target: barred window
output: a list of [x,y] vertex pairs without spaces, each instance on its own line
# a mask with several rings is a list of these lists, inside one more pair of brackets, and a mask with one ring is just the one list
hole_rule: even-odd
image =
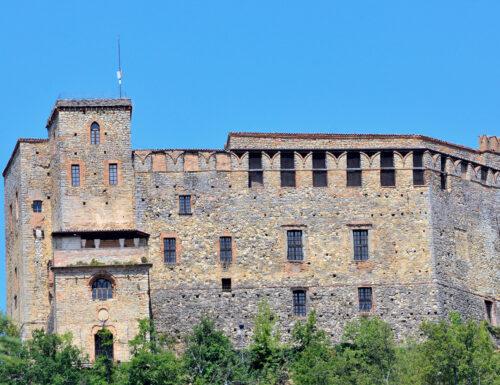
[[112,185],[117,185],[118,181],[117,164],[113,163],[111,164],[109,164],[109,184]]
[[361,161],[359,152],[347,152],[347,186],[362,186],[362,180]]
[[380,180],[381,186],[395,186],[395,177],[394,160],[394,156],[392,151],[382,151],[380,157],[380,168],[381,166],[380,175]]
[[109,299],[113,297],[113,291],[111,282],[106,279],[102,278],[95,280],[92,285],[92,299],[104,300]]
[[294,152],[283,152],[280,154],[281,158],[281,187],[296,187],[296,178],[294,162]]
[[180,195],[179,198],[179,214],[191,214],[191,196],[189,195]]
[[96,360],[99,357],[104,356],[109,359],[113,359],[113,336],[110,331],[105,329],[101,329],[96,333],[94,337],[95,343],[95,356]]
[[262,152],[249,152],[249,187],[259,186],[263,185],[263,181],[262,158]]
[[327,180],[326,159],[326,151],[318,151],[313,153],[313,187],[326,187],[328,184]]
[[164,262],[167,263],[176,263],[176,238],[164,238],[163,240],[164,252]]
[[80,186],[80,166],[78,165],[71,165],[71,176],[72,186],[77,187],[75,186]]
[[222,278],[221,282],[222,286],[222,291],[225,292],[231,292],[232,290],[231,278]]
[[361,287],[363,288],[358,288],[358,292],[359,310],[361,312],[371,312],[372,310],[372,288],[370,287]]
[[353,230],[354,257],[354,260],[368,260],[368,230]]
[[294,290],[293,293],[293,315],[298,316],[305,316],[306,314],[306,292],[303,290]]
[[287,260],[292,261],[303,261],[302,238],[302,230],[291,230],[287,232]]
[[232,261],[232,238],[227,236],[224,236],[219,238],[220,258],[220,262],[223,263],[231,263]]
[[91,130],[91,144],[99,144],[100,142],[100,127],[98,123],[94,122],[91,125],[90,132]]
[[425,183],[424,177],[423,158],[423,152],[421,151],[414,151],[413,154],[413,184],[417,186],[424,185]]
[[42,201],[38,200],[34,200],[32,206],[34,214],[35,213],[41,213],[42,211]]

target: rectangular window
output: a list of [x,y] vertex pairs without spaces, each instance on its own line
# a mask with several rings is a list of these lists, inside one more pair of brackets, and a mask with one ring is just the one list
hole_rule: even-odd
[[281,155],[281,187],[295,187],[296,185],[295,171],[294,162],[294,152],[281,152],[280,157]]
[[306,292],[303,290],[294,290],[293,293],[293,315],[298,316],[305,316],[306,314]]
[[441,189],[446,189],[447,187],[447,182],[446,163],[446,157],[442,155],[441,158],[441,166],[440,171],[441,169],[440,177],[440,181]]
[[364,287],[362,288],[358,288],[358,292],[359,310],[361,312],[371,312],[372,310],[372,288],[368,287]]
[[368,254],[368,230],[353,230],[353,234],[354,256],[354,260],[358,261],[367,260],[369,255]]
[[35,213],[41,213],[42,211],[42,201],[38,200],[34,200],[32,206],[34,214]]
[[11,232],[13,229],[13,208],[11,203],[9,206],[9,228]]
[[231,278],[222,278],[221,282],[222,286],[222,291],[225,292],[230,292],[232,291]]
[[461,175],[462,179],[466,179],[467,177],[468,164],[464,161],[463,161],[460,163],[461,167]]
[[480,176],[481,182],[486,184],[487,178],[488,169],[486,167],[482,166],[480,170],[481,175]]
[[113,163],[111,164],[109,164],[109,184],[112,185],[117,185],[118,181],[118,175],[117,168],[117,164]]
[[163,240],[164,252],[164,262],[167,263],[176,263],[176,238],[164,238]]
[[361,161],[359,152],[347,152],[347,186],[362,186],[362,180]]
[[303,261],[302,238],[302,230],[291,230],[287,232],[287,260],[292,261]]
[[249,187],[262,186],[263,184],[263,180],[262,157],[262,152],[249,152]]
[[75,187],[80,186],[80,166],[78,165],[71,165],[71,178],[72,186],[74,186]]
[[190,214],[191,214],[191,196],[189,195],[180,195],[179,198],[179,214],[185,214],[183,215]]
[[380,180],[381,186],[395,186],[395,177],[394,160],[394,156],[392,151],[382,151],[380,157]]
[[219,238],[220,258],[220,262],[223,263],[231,263],[232,261],[232,238],[230,237],[221,237]]
[[417,151],[413,152],[413,184],[417,186],[424,185],[425,183],[424,178],[423,157],[423,152],[421,151]]
[[493,302],[488,300],[485,300],[486,313],[488,322],[491,324],[492,323],[493,313]]
[[323,151],[313,152],[313,187],[325,187],[328,185],[327,181],[326,158],[326,152]]

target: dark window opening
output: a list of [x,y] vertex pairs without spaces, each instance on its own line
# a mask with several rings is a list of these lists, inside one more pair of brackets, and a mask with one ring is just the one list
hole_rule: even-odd
[[380,159],[380,168],[381,166],[380,175],[380,180],[381,186],[395,186],[395,176],[394,161],[394,157],[393,152],[385,151],[381,152]]
[[363,260],[367,260],[369,255],[368,254],[368,230],[353,230],[354,257],[354,260],[360,261]]
[[263,180],[262,157],[262,152],[249,152],[249,187],[259,186],[263,185]]
[[17,295],[14,295],[14,309],[17,309]]
[[372,288],[366,287],[362,288],[358,288],[358,292],[359,310],[361,312],[371,312],[372,310]]
[[423,158],[423,152],[421,151],[415,151],[413,154],[413,184],[418,186],[420,185],[424,185],[425,183],[424,177]]
[[179,214],[191,214],[191,196],[189,195],[180,195],[179,198]]
[[461,175],[462,179],[466,179],[467,175],[468,165],[466,162],[462,161],[460,165],[461,165]]
[[91,144],[99,144],[100,142],[100,127],[98,123],[94,122],[93,122],[90,129],[91,131]]
[[347,152],[347,186],[362,186],[362,178],[361,163],[360,152]]
[[72,186],[77,187],[75,186],[80,186],[80,166],[78,165],[71,165],[71,176]]
[[104,300],[109,299],[113,297],[113,291],[111,282],[106,279],[102,278],[95,280],[93,284],[92,285],[92,299],[94,300],[98,299],[99,300]]
[[111,163],[113,164],[109,164],[109,184],[112,185],[117,185],[118,181],[117,164]]
[[446,189],[447,187],[447,182],[446,163],[446,158],[445,156],[441,156],[441,164],[440,171],[441,169],[440,176],[440,183],[441,189]]
[[230,237],[220,237],[219,239],[220,255],[220,262],[223,263],[231,263],[232,261],[232,238]]
[[493,302],[488,300],[484,300],[486,309],[487,319],[489,323],[492,323],[493,313]]
[[294,160],[294,152],[281,152],[281,187],[295,187],[296,185],[295,171]]
[[287,246],[288,244],[287,253],[287,260],[292,261],[303,261],[302,238],[302,230],[291,230],[287,232]]
[[486,183],[487,179],[487,177],[488,169],[486,167],[482,166],[480,170],[480,178],[482,183]]
[[34,200],[32,206],[34,214],[35,213],[41,213],[42,211],[42,201],[38,200]]
[[323,151],[319,152],[313,152],[313,187],[325,187],[328,185],[327,181],[326,158],[326,152]]
[[222,278],[222,291],[225,292],[230,292],[232,291],[231,278]]
[[303,290],[294,290],[293,293],[293,315],[298,316],[305,316],[306,314],[306,292]]
[[96,360],[99,357],[104,356],[108,359],[113,359],[113,335],[108,329],[102,329],[96,333],[94,339],[95,337],[95,356]]
[[163,240],[164,252],[164,262],[167,263],[176,263],[176,239],[174,238],[164,238]]

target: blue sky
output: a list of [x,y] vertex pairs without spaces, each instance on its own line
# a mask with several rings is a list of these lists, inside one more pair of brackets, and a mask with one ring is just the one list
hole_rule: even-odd
[[[29,2],[3,2],[0,11],[0,127],[1,137],[0,165],[5,166],[18,137],[46,137],[45,123],[56,98],[117,97],[117,35],[121,36],[124,91],[134,101],[133,148],[222,148],[229,131],[373,133],[408,133],[423,134],[477,148],[477,135],[500,135],[500,29],[498,23],[499,1],[309,1],[144,1]],[[4,238],[0,242],[0,310],[5,310]]]

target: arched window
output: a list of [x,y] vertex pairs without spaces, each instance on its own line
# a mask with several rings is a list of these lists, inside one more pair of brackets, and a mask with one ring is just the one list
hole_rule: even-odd
[[100,142],[100,127],[98,123],[94,122],[93,122],[90,129],[91,131],[91,144],[99,144]]
[[111,282],[106,279],[102,278],[98,278],[100,279],[95,280],[92,285],[92,299],[105,300],[111,298],[112,298],[113,292],[112,286]]

